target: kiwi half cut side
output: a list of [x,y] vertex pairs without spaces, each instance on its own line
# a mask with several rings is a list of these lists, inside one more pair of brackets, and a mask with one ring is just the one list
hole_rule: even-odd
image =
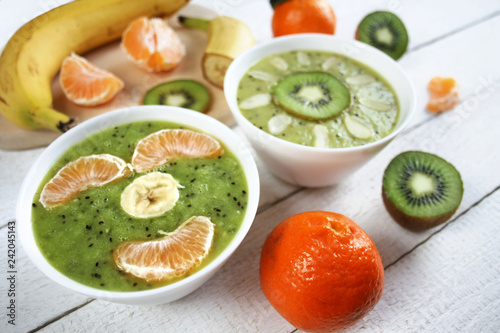
[[384,11],[377,11],[367,15],[357,27],[356,38],[357,39],[378,49],[384,52],[395,60],[399,59],[406,51],[408,45],[409,39],[405,25],[398,16],[390,12]]
[[180,80],[176,80],[163,83],[156,86],[147,91],[143,99],[143,105],[165,105],[181,107],[201,112],[205,112],[207,110],[211,100],[209,91],[207,89],[204,85],[196,81],[187,79]]
[[323,72],[302,72],[289,75],[280,80],[274,88],[275,101],[285,110],[298,116],[306,119],[321,120],[331,118],[339,114],[344,110],[350,107],[351,103],[351,95],[347,87],[338,79],[333,75]]
[[391,216],[402,226],[410,230],[419,231],[429,229],[445,222],[453,215],[460,205],[463,195],[463,184],[460,174],[453,165],[438,156],[429,153],[416,151],[409,151],[396,156],[390,163],[384,173],[382,194],[384,203]]

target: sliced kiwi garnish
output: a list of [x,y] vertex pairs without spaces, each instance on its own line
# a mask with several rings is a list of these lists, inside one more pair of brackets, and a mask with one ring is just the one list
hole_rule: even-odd
[[404,24],[398,16],[390,12],[384,11],[376,11],[366,16],[359,25],[356,34],[356,39],[368,44],[384,52],[394,59],[397,60],[404,54],[407,48],[409,39],[407,31]]
[[206,111],[210,103],[210,93],[204,85],[196,81],[187,79],[176,80],[163,83],[156,86],[147,91],[143,99],[143,105],[165,105],[181,107],[197,111],[204,112]]
[[417,231],[429,229],[445,222],[453,215],[460,205],[463,194],[463,184],[460,174],[453,165],[438,156],[429,153],[416,151],[409,151],[396,156],[390,163],[384,172],[382,193],[384,203],[389,213],[399,224],[408,229]]
[[302,72],[289,75],[280,80],[274,88],[275,101],[284,109],[296,115],[307,119],[322,120],[336,116],[349,107],[351,103],[351,96],[347,87],[338,79],[333,75],[323,72]]

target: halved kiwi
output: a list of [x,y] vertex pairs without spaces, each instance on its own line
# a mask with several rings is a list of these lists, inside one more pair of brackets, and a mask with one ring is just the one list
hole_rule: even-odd
[[409,39],[407,31],[404,24],[398,16],[390,12],[384,11],[376,11],[366,16],[359,25],[356,34],[356,39],[368,44],[384,52],[394,59],[397,60],[404,54],[407,48]]
[[156,86],[147,91],[143,99],[143,105],[167,105],[181,107],[201,112],[205,112],[210,104],[210,93],[204,85],[197,81],[186,79],[176,80],[163,83]]
[[333,75],[323,72],[302,72],[289,75],[280,80],[274,88],[275,101],[284,109],[296,115],[307,119],[322,120],[336,116],[349,107],[351,103],[351,96],[347,87],[338,79]]
[[382,194],[384,203],[389,213],[399,224],[408,229],[416,231],[429,229],[445,222],[453,215],[460,205],[463,195],[463,184],[460,174],[453,165],[438,156],[429,153],[416,151],[409,151],[396,156],[390,163],[384,173]]

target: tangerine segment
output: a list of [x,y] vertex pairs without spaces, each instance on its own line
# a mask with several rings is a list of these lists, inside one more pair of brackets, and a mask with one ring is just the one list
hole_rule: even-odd
[[429,83],[428,87],[430,94],[430,98],[427,107],[428,110],[434,112],[439,113],[453,109],[457,105],[459,100],[458,91],[458,86],[454,78],[433,77]]
[[283,221],[270,233],[263,246],[260,264],[260,279],[263,292],[273,307],[290,323],[301,330],[315,332],[331,332],[347,328],[355,324],[374,307],[381,297],[384,284],[384,270],[380,256],[374,244],[367,234],[355,222],[340,214],[321,211],[315,211],[295,215]]
[[52,206],[64,203],[76,196],[80,192],[92,187],[100,186],[124,177],[128,175],[130,171],[127,163],[121,159],[115,156],[107,154],[100,154],[81,157],[76,160],[69,163],[62,168],[58,172],[44,187],[40,196],[40,201],[44,207]]
[[125,272],[148,281],[159,281],[178,276],[188,272],[199,264],[207,255],[211,248],[214,234],[214,225],[209,218],[202,216],[194,216],[187,220],[173,232],[166,235],[166,237],[152,241],[136,241],[120,244],[113,252],[113,257],[119,269]]
[[143,172],[162,165],[171,159],[177,157],[215,157],[223,154],[223,148],[219,142],[208,135],[189,130],[181,129],[166,129],[151,134],[140,141],[136,147],[132,159],[132,164],[137,172]]
[[105,103],[110,100],[119,92],[123,89],[124,84],[122,80],[113,74],[96,66],[88,61],[84,58],[73,53],[64,59],[61,67],[59,80],[63,91],[66,97],[71,101],[76,104],[84,106],[93,106]]
[[179,64],[185,54],[185,48],[175,31],[163,20],[158,18],[152,18],[142,17],[132,21],[123,34],[121,44],[122,48],[130,59],[139,66],[151,72],[158,72],[170,70]]

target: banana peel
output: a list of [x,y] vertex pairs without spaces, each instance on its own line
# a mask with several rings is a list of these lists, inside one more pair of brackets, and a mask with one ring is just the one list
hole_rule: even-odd
[[233,60],[241,53],[255,44],[255,40],[249,27],[243,22],[235,18],[224,16],[220,16],[210,20],[180,16],[179,20],[182,25],[189,28],[195,28],[201,30],[206,31],[208,35],[208,42],[202,60],[202,68],[203,74],[206,79],[217,87],[222,88],[226,71]]
[[66,131],[75,124],[74,120],[65,114],[53,108],[51,86],[52,80],[59,70],[63,59],[73,52],[81,54],[120,38],[122,33],[131,21],[141,16],[170,16],[187,4],[189,0],[76,0],[45,13],[28,22],[17,31],[7,43],[0,57],[0,113],[11,122],[25,129],[48,129],[60,132]]

